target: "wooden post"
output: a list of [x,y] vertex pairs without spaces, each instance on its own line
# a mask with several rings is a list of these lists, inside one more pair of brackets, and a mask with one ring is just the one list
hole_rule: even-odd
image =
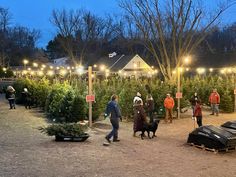
[[[177,86],[177,93],[180,93],[180,67],[178,67],[177,72],[177,83],[178,81]],[[177,106],[177,117],[179,120],[180,116],[180,99],[178,96],[177,101],[178,101]]]
[[[90,65],[88,68],[88,95],[92,95],[92,68]],[[89,105],[89,127],[92,127],[92,103],[90,100]]]
[[[236,94],[234,93],[234,112],[236,112]],[[234,72],[234,90],[235,88],[234,92],[235,92],[236,88],[236,74]]]

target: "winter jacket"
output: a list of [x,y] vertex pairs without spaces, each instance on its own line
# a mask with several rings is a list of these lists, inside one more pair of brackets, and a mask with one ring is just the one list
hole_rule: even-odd
[[144,123],[148,121],[146,119],[146,115],[145,113],[142,105],[136,105],[138,106],[134,106],[134,123],[133,128],[134,132],[141,131],[143,128]]
[[107,105],[105,113],[107,117],[108,116],[111,115],[111,119],[121,118],[121,114],[119,106],[116,101],[110,101]]
[[148,99],[146,103],[146,107],[148,112],[150,112],[154,110],[154,100],[152,99]]
[[165,97],[164,103],[164,107],[168,109],[173,109],[174,105],[175,105],[174,100],[172,97],[167,97],[166,99]]
[[209,98],[209,102],[212,104],[219,104],[220,102],[220,95],[216,92],[212,92]]
[[23,91],[25,92],[22,92],[22,96],[24,99],[24,101],[31,101],[31,93],[27,92]]
[[201,105],[197,103],[194,108],[194,117],[201,116],[202,116],[202,114]]
[[16,93],[12,92],[7,91],[6,94],[6,99],[10,100],[11,99],[15,99],[15,94]]

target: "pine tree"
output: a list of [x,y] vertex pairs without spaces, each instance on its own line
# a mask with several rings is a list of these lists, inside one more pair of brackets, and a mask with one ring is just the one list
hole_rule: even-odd
[[234,102],[230,94],[230,91],[227,89],[226,89],[221,96],[220,109],[223,110],[223,111],[228,113],[233,112],[234,108]]

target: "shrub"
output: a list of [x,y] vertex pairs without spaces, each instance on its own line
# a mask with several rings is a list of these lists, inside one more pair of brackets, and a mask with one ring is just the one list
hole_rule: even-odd
[[225,112],[229,113],[234,111],[234,104],[233,100],[234,101],[230,95],[230,94],[229,90],[225,90],[221,96],[220,109],[221,109]]
[[64,116],[65,114],[61,111],[64,100],[64,98],[70,88],[70,90],[72,89],[68,84],[64,84],[60,85],[61,84],[55,84],[52,89],[48,96],[46,103],[46,109],[49,114],[50,118],[54,118],[56,121],[60,122],[64,121]]
[[72,89],[68,89],[66,92],[60,105],[61,116],[65,118],[65,122],[75,122],[77,121],[73,121],[72,118],[72,108],[75,96],[74,90]]
[[13,71],[8,68],[6,69],[8,70],[4,71],[2,66],[0,66],[0,78],[2,78],[6,77],[7,78],[15,76],[14,75]]
[[45,107],[46,102],[47,98],[47,97],[51,91],[51,87],[49,81],[46,79],[45,78],[41,79],[38,83],[36,89],[37,87],[37,91],[36,91],[34,95],[33,93],[33,100],[35,100],[37,106],[38,106],[44,109]]
[[66,121],[69,122],[74,122],[83,121],[85,119],[88,108],[87,107],[84,97],[77,95],[76,95],[72,103],[71,112],[70,117],[66,118]]
[[47,134],[49,136],[55,136],[59,135],[70,136],[78,136],[84,133],[88,126],[74,123],[65,123],[63,124],[54,124],[50,125],[47,127],[39,127],[38,129],[43,133]]
[[107,81],[102,81],[100,82],[96,82],[94,85],[95,102],[93,104],[93,114],[92,116],[93,120],[97,120],[102,113],[104,113],[107,104],[109,100],[110,102],[110,98],[112,94],[116,94],[116,90],[110,85],[109,85]]

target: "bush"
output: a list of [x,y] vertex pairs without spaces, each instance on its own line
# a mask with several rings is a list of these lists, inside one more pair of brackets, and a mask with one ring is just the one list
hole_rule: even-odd
[[31,98],[35,101],[36,105],[44,109],[45,108],[45,104],[46,104],[47,97],[51,91],[51,87],[49,81],[46,79],[45,78],[41,79],[38,83],[36,89],[38,90],[31,96],[34,98]]
[[39,127],[38,129],[43,133],[47,134],[49,136],[55,136],[59,135],[68,136],[78,136],[84,133],[88,126],[74,123],[73,124],[65,123],[63,124],[54,124],[50,125],[47,127]]
[[234,105],[233,101],[234,101],[230,95],[230,94],[229,90],[225,90],[221,96],[221,98],[220,109],[227,113],[233,112],[234,110]]
[[70,120],[67,121],[70,122],[74,122],[83,121],[85,119],[87,111],[88,110],[87,105],[84,98],[78,95],[74,98],[71,110],[71,115]]
[[64,107],[64,106],[67,107],[70,105],[63,105],[65,102],[65,95],[67,95],[67,92],[72,89],[68,84],[64,84],[60,85],[61,84],[55,84],[52,89],[48,96],[46,103],[46,109],[49,114],[50,118],[54,118],[56,122],[64,122],[65,116],[65,112],[62,112],[62,109],[65,110]]
[[8,68],[7,67],[6,71],[4,71],[2,66],[0,66],[0,78],[9,78],[14,76],[14,75],[13,71]]
[[106,81],[102,81],[100,82],[96,82],[94,85],[95,102],[93,104],[93,114],[92,116],[93,120],[97,120],[102,113],[104,113],[107,104],[110,100],[112,94],[116,94],[116,91],[114,87],[113,89],[113,85],[108,85],[110,84]]

